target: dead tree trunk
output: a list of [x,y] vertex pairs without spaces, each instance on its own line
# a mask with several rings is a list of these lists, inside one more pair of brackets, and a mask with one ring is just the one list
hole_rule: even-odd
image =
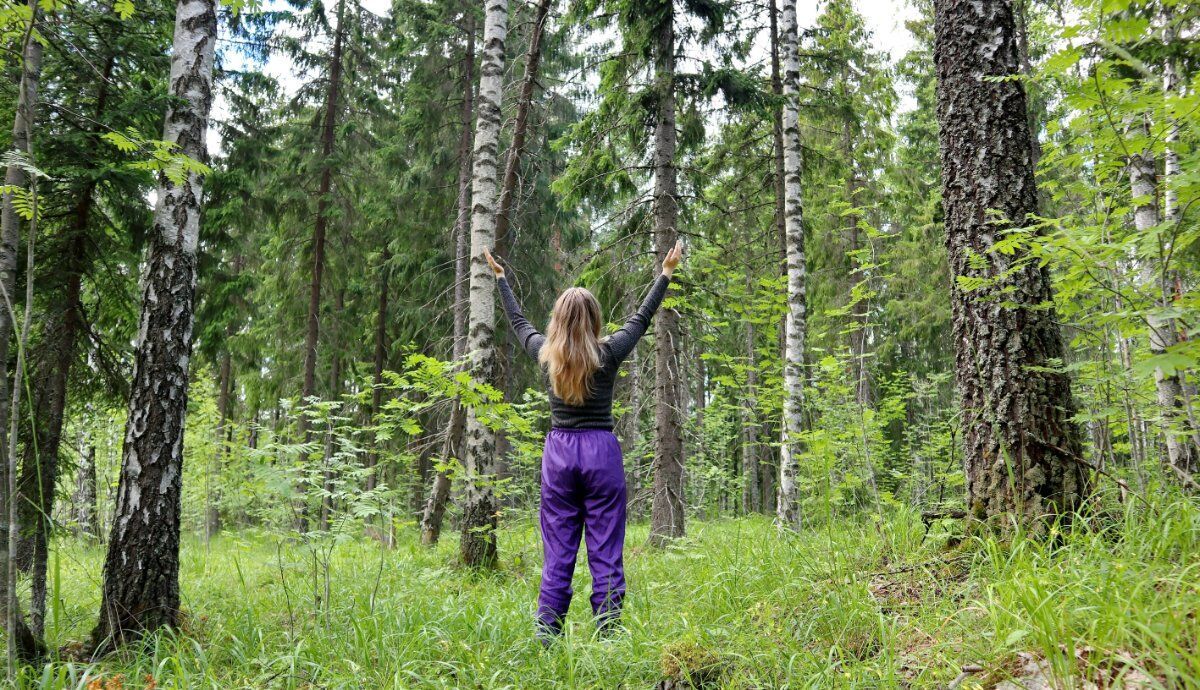
[[[457,362],[461,362],[466,355],[467,307],[469,225],[471,216],[471,185],[474,97],[476,87],[474,78],[476,25],[472,11],[466,11],[464,29],[466,36],[463,71],[463,90],[461,114],[462,128],[459,141],[458,212],[454,228],[453,244],[455,256],[452,357]],[[448,472],[443,470],[436,474],[421,517],[421,540],[423,545],[432,546],[439,541],[445,510],[450,496],[451,482]],[[447,462],[450,458],[461,460],[465,422],[465,409],[456,401],[452,408],[443,444],[442,459]]]
[[956,356],[956,377],[962,403],[969,515],[982,521],[1011,515],[1034,529],[1057,517],[1069,518],[1089,491],[1089,478],[1083,461],[1080,431],[1072,420],[1075,408],[1069,376],[1055,368],[1065,352],[1054,311],[1049,271],[1020,251],[1011,254],[993,251],[993,244],[1004,235],[1001,223],[1019,228],[1037,214],[1038,206],[1024,84],[1005,78],[1019,72],[1012,0],[982,3],[969,0],[936,0],[935,55],[947,240],[953,275],[982,282],[977,289],[966,289],[958,279],[951,284]]

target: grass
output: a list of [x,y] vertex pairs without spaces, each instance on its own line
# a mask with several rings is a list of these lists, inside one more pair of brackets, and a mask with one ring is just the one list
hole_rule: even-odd
[[[880,524],[854,520],[781,538],[766,518],[692,522],[688,539],[665,551],[646,549],[644,525],[629,533],[627,634],[607,642],[593,638],[587,603],[588,577],[581,561],[567,636],[546,651],[530,635],[541,555],[536,529],[524,521],[501,532],[502,570],[479,576],[453,566],[457,543],[452,536],[434,551],[421,548],[411,536],[390,552],[368,539],[342,540],[329,551],[330,595],[326,600],[311,549],[273,534],[224,533],[206,548],[198,539],[185,540],[181,580],[187,618],[182,632],[160,636],[96,664],[62,661],[27,673],[19,687],[97,689],[156,688],[526,688],[781,687],[946,688],[966,665],[980,666],[959,687],[990,687],[1030,665],[1054,679],[1058,687],[1083,687],[1081,679],[1125,674],[1130,687],[1200,687],[1200,512],[1194,502],[1159,505],[1151,518],[1142,507],[1110,520],[1105,528],[1067,534],[1058,546],[1018,539],[1006,544],[973,539],[949,549],[945,532],[925,536],[920,521],[903,512]],[[51,623],[53,641],[59,645],[85,638],[96,617],[102,550],[66,541],[57,546],[62,600]]]

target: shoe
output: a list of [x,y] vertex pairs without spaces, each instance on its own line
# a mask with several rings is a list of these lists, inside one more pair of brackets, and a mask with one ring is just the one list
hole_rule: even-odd
[[599,616],[596,621],[597,629],[597,638],[601,640],[612,640],[628,632],[626,628],[623,624],[619,613],[610,613]]
[[563,629],[561,620],[555,623],[549,623],[539,620],[536,624],[535,636],[544,648],[548,649],[563,637]]

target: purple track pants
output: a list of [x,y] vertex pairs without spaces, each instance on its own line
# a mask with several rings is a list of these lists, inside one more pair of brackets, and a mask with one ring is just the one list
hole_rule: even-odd
[[560,631],[573,594],[571,585],[581,534],[585,537],[593,587],[591,601],[593,612],[602,623],[616,619],[619,615],[625,592],[623,550],[626,522],[626,485],[621,447],[612,431],[595,429],[552,429],[546,439],[542,461],[540,521],[544,551],[544,561],[538,607],[538,623],[543,632]]

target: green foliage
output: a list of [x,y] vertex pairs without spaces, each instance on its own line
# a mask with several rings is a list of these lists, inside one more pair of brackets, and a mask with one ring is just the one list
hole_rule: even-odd
[[[157,635],[129,652],[94,663],[63,661],[29,672],[18,688],[79,688],[96,679],[123,675],[127,686],[150,675],[160,687],[364,686],[429,688],[480,687],[651,687],[668,678],[709,676],[716,687],[850,686],[887,688],[947,686],[970,663],[982,667],[972,681],[992,685],[1020,673],[1019,653],[1047,662],[1052,679],[1060,685],[1098,679],[1113,670],[1142,673],[1166,687],[1190,687],[1200,681],[1200,663],[1194,648],[1200,624],[1186,613],[1200,604],[1195,578],[1200,516],[1192,502],[1159,495],[1151,512],[1133,508],[1111,515],[1103,528],[1068,532],[1059,543],[971,541],[947,552],[945,532],[936,527],[927,534],[916,516],[904,510],[877,524],[852,518],[781,539],[769,521],[759,518],[694,523],[691,536],[679,549],[631,549],[626,559],[632,585],[624,621],[628,631],[612,641],[596,641],[585,599],[590,585],[586,567],[576,569],[576,599],[563,642],[545,651],[531,635],[540,548],[533,523],[509,520],[498,536],[505,560],[498,573],[479,578],[446,567],[458,547],[452,535],[432,551],[416,544],[414,531],[402,531],[394,550],[363,539],[335,543],[328,552],[329,598],[325,597],[303,544],[255,532],[226,533],[205,546],[194,538],[184,541],[181,579],[187,608],[183,632]],[[97,586],[67,586],[55,642],[85,635],[99,598]],[[91,583],[101,563],[102,549],[65,543],[61,576],[70,583]],[[642,544],[647,528],[634,526],[629,543]]]
[[203,176],[210,172],[210,168],[202,162],[176,151],[177,143],[143,138],[134,131],[130,130],[123,134],[118,132],[105,132],[101,137],[118,148],[121,152],[141,154],[145,159],[128,164],[131,169],[159,173],[176,186],[183,185],[191,175]]

